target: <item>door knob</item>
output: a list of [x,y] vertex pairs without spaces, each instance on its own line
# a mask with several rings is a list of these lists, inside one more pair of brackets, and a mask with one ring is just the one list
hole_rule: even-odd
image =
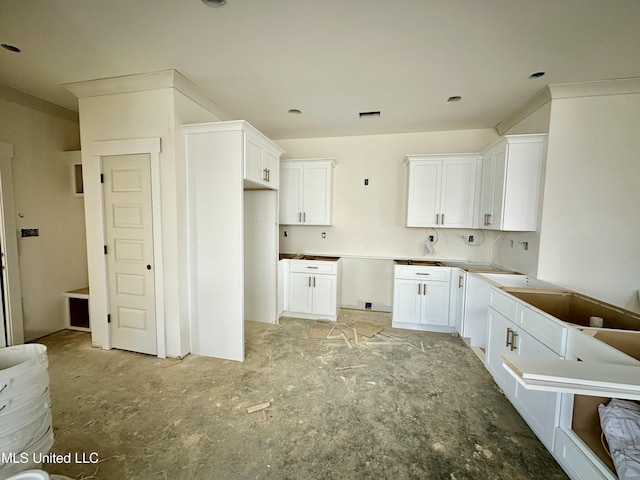
[[147,264],[149,265],[146,266],[147,270],[151,270],[152,266],[151,268],[151,265]]

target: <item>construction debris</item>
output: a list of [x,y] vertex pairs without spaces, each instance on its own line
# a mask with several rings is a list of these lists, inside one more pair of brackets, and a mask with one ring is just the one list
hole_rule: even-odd
[[338,367],[335,368],[336,371],[342,371],[346,370],[362,368],[367,367],[367,364],[361,364],[357,365],[354,365]]
[[271,402],[263,402],[265,403],[258,404],[247,408],[247,413],[252,413],[263,410],[270,407],[271,406]]

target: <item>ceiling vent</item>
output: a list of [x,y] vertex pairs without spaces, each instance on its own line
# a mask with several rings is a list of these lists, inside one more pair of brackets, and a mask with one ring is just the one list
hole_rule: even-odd
[[381,113],[380,111],[370,111],[368,112],[360,112],[359,115],[360,118],[367,118],[376,117],[380,117]]

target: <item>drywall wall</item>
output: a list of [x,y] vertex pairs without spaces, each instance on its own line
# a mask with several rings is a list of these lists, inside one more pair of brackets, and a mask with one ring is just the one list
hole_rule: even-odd
[[[406,207],[407,168],[403,161],[406,154],[434,153],[467,153],[478,152],[499,138],[494,129],[460,131],[280,140],[275,141],[287,152],[283,158],[313,158],[324,157],[335,158],[337,163],[334,173],[333,226],[327,227],[301,226],[280,226],[280,251],[288,253],[308,253],[337,255],[351,257],[343,265],[343,279],[355,278],[355,272],[367,272],[367,280],[357,282],[343,281],[342,302],[344,306],[357,306],[366,301],[379,305],[379,309],[390,309],[392,291],[391,258],[425,258],[423,244],[428,234],[435,233],[438,237],[433,258],[490,261],[489,249],[495,237],[494,233],[475,230],[461,230],[410,228],[405,227]],[[467,232],[485,239],[475,247],[467,246],[461,237]],[[368,185],[364,186],[364,179],[368,179]]]
[[636,292],[640,287],[640,257],[638,249],[640,190],[638,186],[640,179],[640,94],[556,99],[552,101],[540,243],[538,275],[541,279],[558,284],[628,309],[640,311]]
[[87,286],[87,276],[83,198],[74,196],[71,187],[71,170],[70,161],[65,151],[79,149],[79,126],[75,121],[20,104],[0,99],[0,140],[14,145],[13,174],[17,229],[38,228],[39,237],[18,238],[19,263],[23,306],[24,332],[26,342],[65,328],[65,299],[62,292]]
[[[540,194],[538,226],[536,232],[505,232],[498,237],[493,251],[493,260],[497,263],[515,271],[537,277],[539,255],[541,215],[544,198]],[[548,133],[551,110],[550,100],[516,125],[506,132],[506,134],[527,134]],[[541,188],[544,192],[544,183],[546,163],[546,156],[543,159]],[[527,246],[525,251],[525,241]]]
[[179,358],[189,353],[188,292],[186,251],[186,184],[183,134],[178,125],[185,123],[217,119],[186,96],[179,94],[172,88],[162,88],[155,90],[132,92],[79,98],[83,161],[83,168],[90,179],[85,186],[85,193],[89,273],[91,289],[92,339],[94,344],[105,348],[109,346],[109,333],[106,321],[107,301],[107,290],[105,280],[103,242],[101,218],[91,213],[102,209],[101,187],[97,180],[100,172],[100,166],[91,155],[92,141],[139,139],[157,137],[161,139],[160,167],[162,222],[162,251],[164,278],[163,293],[166,327],[166,355]]
[[[175,188],[173,192],[165,192],[167,197],[171,196],[175,206],[172,213],[175,217],[176,231],[172,233],[176,238],[176,257],[166,259],[165,274],[178,279],[178,290],[171,293],[171,297],[166,300],[172,306],[170,310],[179,312],[179,318],[189,319],[189,278],[187,265],[189,261],[188,256],[187,180],[186,153],[185,136],[180,125],[191,123],[200,123],[218,121],[222,120],[180,91],[173,89],[174,111],[174,128],[171,134],[175,150],[175,166],[174,170]],[[179,351],[184,352],[190,351],[190,326],[188,321],[180,322],[180,340]]]

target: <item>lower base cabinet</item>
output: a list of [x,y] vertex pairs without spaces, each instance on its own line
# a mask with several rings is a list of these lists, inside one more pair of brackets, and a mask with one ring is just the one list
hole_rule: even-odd
[[340,280],[341,260],[336,261],[290,260],[287,287],[288,291],[284,291],[286,309],[281,315],[313,319],[337,320],[340,304]]
[[486,366],[493,376],[495,381],[523,418],[545,446],[552,452],[555,429],[558,425],[559,405],[559,394],[554,392],[548,392],[529,390],[522,388],[503,366],[502,354],[516,354],[524,356],[546,358],[562,358],[510,320],[490,306],[488,310],[489,333],[485,358]]
[[394,271],[394,289],[392,327],[429,331],[450,332],[455,331],[455,319],[450,319],[451,285],[451,268],[444,267],[400,266],[396,265]]

